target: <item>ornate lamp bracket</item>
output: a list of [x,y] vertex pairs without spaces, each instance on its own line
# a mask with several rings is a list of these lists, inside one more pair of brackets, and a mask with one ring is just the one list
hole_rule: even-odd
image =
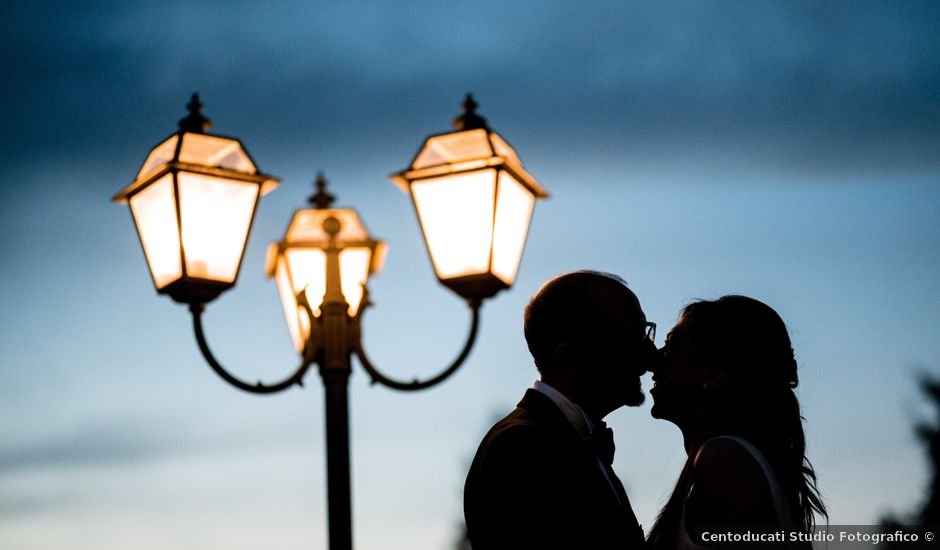
[[270,394],[282,391],[294,385],[303,386],[302,379],[312,363],[305,354],[304,360],[294,373],[281,381],[269,385],[259,381],[253,384],[244,381],[228,372],[214,356],[208,344],[204,334],[202,322],[202,315],[205,310],[205,303],[191,303],[189,309],[193,318],[194,331],[199,348],[203,356],[212,369],[224,380],[233,386],[244,391],[257,394]]
[[482,299],[476,298],[468,299],[467,304],[471,311],[471,319],[468,336],[462,349],[457,357],[437,375],[424,381],[416,378],[409,382],[397,380],[384,375],[370,360],[363,346],[361,334],[361,322],[364,312],[371,304],[367,288],[363,284],[363,303],[355,317],[350,318],[352,349],[360,363],[369,375],[373,384],[378,383],[390,388],[403,391],[415,391],[430,388],[444,381],[457,371],[467,358],[475,342],[478,332]]

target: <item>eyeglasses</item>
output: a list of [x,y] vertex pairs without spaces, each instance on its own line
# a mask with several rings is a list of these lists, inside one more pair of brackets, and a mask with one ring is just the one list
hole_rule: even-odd
[[656,329],[656,323],[652,322],[645,322],[645,332],[646,336],[650,341],[655,343]]

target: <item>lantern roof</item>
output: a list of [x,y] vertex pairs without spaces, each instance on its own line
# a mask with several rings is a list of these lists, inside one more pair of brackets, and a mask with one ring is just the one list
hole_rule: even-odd
[[429,136],[424,142],[408,168],[391,176],[392,181],[404,191],[408,193],[408,181],[489,167],[504,167],[510,171],[535,195],[540,198],[548,197],[547,191],[523,168],[522,163],[515,151],[501,136],[488,127],[485,120],[475,112],[477,105],[469,93],[463,104],[464,113],[453,121],[456,131]]
[[[368,233],[357,212],[352,209],[345,208],[341,209],[305,209],[295,212],[287,231],[285,240],[292,243],[305,242],[321,242],[325,244],[333,237],[337,242],[364,241],[369,239]],[[338,220],[338,231],[335,232],[335,236],[331,236],[330,225],[327,221],[331,218]]]
[[198,94],[193,94],[193,98],[187,106],[190,111],[189,115],[179,121],[179,130],[165,139],[151,150],[138,173],[134,182],[112,198],[117,202],[126,202],[128,197],[158,177],[174,168],[195,171],[207,174],[256,182],[261,184],[261,195],[266,194],[278,186],[279,180],[261,173],[239,139],[204,132],[211,126],[210,121],[201,114],[202,105],[198,99]]
[[339,209],[323,208],[299,210],[295,212],[289,225],[283,241],[271,244],[267,254],[265,271],[269,277],[274,275],[278,253],[284,249],[293,247],[326,248],[332,243],[339,248],[359,246],[375,247],[375,256],[369,273],[378,272],[383,262],[387,247],[385,241],[378,241],[372,238],[355,210],[346,208]]
[[497,134],[485,128],[479,128],[431,136],[427,139],[411,164],[411,169],[415,170],[445,164],[452,164],[498,156],[521,166],[521,162],[514,150]]

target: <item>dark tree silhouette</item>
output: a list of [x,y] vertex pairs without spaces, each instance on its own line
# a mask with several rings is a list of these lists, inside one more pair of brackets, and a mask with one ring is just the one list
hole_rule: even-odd
[[[916,424],[914,429],[917,439],[925,446],[928,456],[928,465],[930,469],[927,488],[924,492],[924,501],[919,509],[903,516],[890,515],[882,519],[881,524],[886,531],[905,530],[903,527],[940,526],[940,379],[925,375],[920,378],[919,383],[921,390],[936,409],[936,416],[932,422],[926,421]],[[888,548],[902,547],[898,544],[888,546]]]
[[921,382],[922,389],[928,396],[936,407],[937,415],[934,424],[922,423],[915,428],[918,437],[926,447],[932,471],[930,480],[926,493],[926,500],[919,514],[920,525],[929,526],[935,526],[940,525],[940,379],[935,379],[924,377]]

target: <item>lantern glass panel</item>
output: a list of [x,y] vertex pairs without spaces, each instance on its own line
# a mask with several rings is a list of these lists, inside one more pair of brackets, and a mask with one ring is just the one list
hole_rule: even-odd
[[[302,290],[315,316],[319,316],[326,289],[327,256],[323,250],[316,248],[290,248],[277,258],[275,277],[293,343],[298,351],[302,351],[310,330],[309,321],[306,311],[297,303],[296,296]],[[361,304],[363,293],[363,284],[367,281],[372,253],[368,247],[344,248],[340,253],[341,291],[348,306],[348,315],[356,315]]]
[[189,276],[220,281],[229,283],[234,282],[245,246],[259,191],[259,185],[185,172],[178,173],[183,248],[186,260],[186,271]]
[[302,341],[299,324],[298,306],[295,295],[292,291],[293,286],[290,279],[290,275],[283,256],[278,256],[274,272],[274,276],[278,289],[284,311],[285,319],[288,325],[290,335],[295,348],[298,346],[298,342]]
[[355,316],[359,309],[363,295],[363,285],[367,282],[372,254],[369,248],[363,247],[351,247],[343,249],[340,253],[341,287],[342,294],[348,305],[348,312],[350,316]]
[[496,172],[493,168],[465,173],[416,181],[412,185],[413,197],[436,272],[439,278],[444,279],[488,272],[493,232],[493,224]]
[[[323,250],[315,248],[295,248],[286,250],[287,263],[290,271],[291,287],[293,293],[304,290],[307,299],[315,315],[319,315],[326,291],[326,254]],[[355,315],[361,303],[363,292],[362,285],[367,281],[371,256],[371,251],[366,247],[344,248],[340,253],[340,279],[341,291],[348,306],[348,315]],[[285,312],[288,305],[285,301]]]
[[309,321],[306,311],[297,303],[296,294],[305,290],[307,299],[314,311],[315,316],[319,314],[319,309],[325,290],[326,256],[322,250],[310,248],[297,248],[288,250],[278,258],[276,278],[292,340],[297,350],[302,351],[305,342],[309,336]]
[[161,289],[182,276],[182,263],[180,249],[179,227],[177,221],[174,190],[172,176],[168,174],[134,195],[129,200],[132,212],[156,288]]
[[147,158],[137,177],[138,180],[142,179],[147,175],[155,171],[161,166],[173,159],[175,153],[179,135],[175,134],[169,138],[154,149]]
[[180,162],[223,168],[241,172],[254,174],[258,170],[247,155],[239,142],[235,140],[205,134],[185,133],[179,156]]
[[487,132],[483,129],[478,129],[435,136],[428,139],[412,165],[412,169],[418,169],[445,164],[449,164],[469,160],[487,158],[493,155],[493,151],[487,138]]
[[296,292],[304,291],[307,300],[313,311],[314,315],[319,315],[326,288],[326,255],[324,251],[316,248],[293,248],[285,251],[286,258],[293,285],[292,290]]
[[495,274],[508,285],[513,284],[520,261],[535,200],[534,195],[505,171],[499,171],[499,189],[496,202],[496,210],[494,226],[492,269]]

